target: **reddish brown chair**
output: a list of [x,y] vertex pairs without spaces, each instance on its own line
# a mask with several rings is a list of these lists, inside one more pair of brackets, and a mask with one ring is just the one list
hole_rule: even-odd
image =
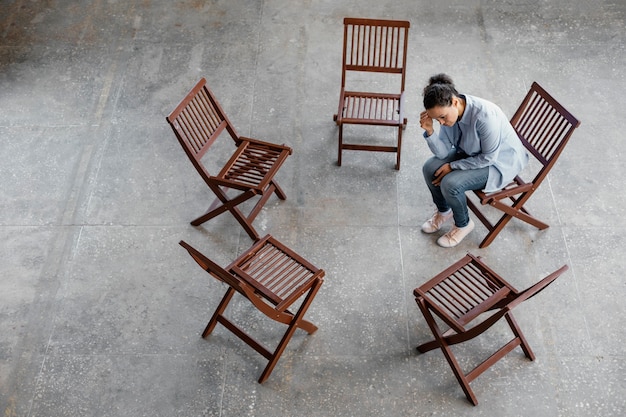
[[[179,242],[201,267],[229,287],[202,334],[205,339],[214,329],[217,323],[221,324],[255,350],[269,361],[257,382],[262,383],[268,378],[294,333],[299,328],[311,334],[317,330],[316,326],[308,321],[304,320],[304,316],[321,286],[325,272],[310,263],[268,234],[255,243],[227,267],[221,267],[184,241]],[[263,346],[237,325],[223,315],[231,299],[236,292],[248,300],[268,318],[288,326],[278,346],[272,351]],[[294,313],[288,309],[298,300],[302,300]]]
[[567,144],[574,130],[579,126],[580,122],[540,86],[535,81],[522,103],[512,118],[511,122],[524,146],[539,162],[541,167],[532,180],[527,182],[518,175],[508,186],[502,190],[492,193],[485,193],[481,191],[474,192],[482,206],[488,205],[502,211],[501,217],[495,222],[491,222],[476,203],[468,197],[468,206],[489,231],[478,247],[483,248],[490,244],[510,220],[514,217],[530,224],[542,230],[550,226],[532,216],[524,206],[546,177],[555,164],[558,158]]
[[[415,299],[435,339],[417,347],[418,351],[423,353],[437,348],[441,349],[468,400],[474,405],[478,404],[477,398],[470,387],[470,383],[516,347],[520,346],[527,358],[534,360],[534,355],[511,312],[517,305],[539,293],[569,268],[565,265],[526,290],[519,292],[490,268],[478,257],[469,254],[418,288],[414,290]],[[500,348],[492,355],[467,374],[463,371],[452,351],[450,346],[471,340],[480,335],[497,323],[504,316],[513,334],[514,338]],[[443,333],[436,319],[448,326],[449,330]],[[482,314],[487,313],[486,319]]]
[[[400,169],[402,132],[408,122],[404,115],[404,97],[409,21],[401,21],[351,18],[344,18],[344,28],[342,77],[338,111],[333,117],[339,127],[338,158],[338,166],[342,165],[342,150],[354,150],[396,153],[396,169]],[[378,145],[358,143],[344,143],[343,128],[345,124],[389,126],[397,129],[397,143],[393,145]],[[360,84],[354,81],[355,74],[379,74],[377,79],[380,84],[389,83],[396,86],[384,92],[380,86],[375,86],[373,80],[367,91],[361,91]],[[360,91],[354,91],[353,86],[357,86]],[[389,80],[389,76],[396,79]]]
[[[282,200],[287,199],[285,194],[273,178],[292,151],[290,147],[239,136],[203,77],[166,119],[170,125],[184,150],[199,174],[217,197],[206,213],[190,223],[197,226],[228,210],[237,220],[252,239],[258,239],[259,235],[251,224],[273,192]],[[202,160],[221,136],[225,129],[237,148],[216,175],[211,175]],[[256,196],[261,197],[246,217],[237,206]],[[238,193],[232,199],[227,196],[228,189]]]

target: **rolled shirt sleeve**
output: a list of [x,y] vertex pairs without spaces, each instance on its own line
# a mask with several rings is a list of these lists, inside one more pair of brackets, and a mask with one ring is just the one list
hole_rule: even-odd
[[442,129],[438,132],[434,130],[433,135],[427,136],[425,131],[423,134],[427,144],[434,156],[440,159],[444,159],[450,152],[455,146],[455,142],[448,129]]

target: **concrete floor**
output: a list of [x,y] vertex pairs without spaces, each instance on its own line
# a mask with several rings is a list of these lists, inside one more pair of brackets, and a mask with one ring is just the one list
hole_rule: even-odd
[[[626,218],[622,109],[626,108],[625,0],[454,0],[212,1],[114,0],[56,1],[0,0],[0,267],[0,411],[6,416],[406,416],[410,415],[533,416],[618,416],[626,413],[626,371],[624,349]],[[199,335],[225,288],[201,271],[177,242],[183,238],[225,265],[252,242],[228,213],[196,228],[188,224],[210,204],[211,194],[191,166],[164,119],[201,76],[206,79],[241,134],[290,145],[295,150],[277,177],[289,199],[272,198],[254,223],[259,233],[271,233],[327,272],[326,281],[307,316],[320,327],[312,337],[298,331],[267,383],[256,382],[266,360],[221,327],[205,341]],[[419,229],[433,209],[420,169],[429,154],[418,123],[422,89],[431,74],[450,73],[461,92],[491,99],[511,116],[533,81],[540,83],[583,122],[553,171],[528,206],[552,226],[544,232],[514,220],[486,250],[477,248],[486,231],[481,225],[457,248],[443,249]],[[538,358],[529,363],[518,348],[472,383],[480,405],[468,403],[440,351],[417,355],[415,345],[429,338],[429,331],[412,298],[412,289],[470,251],[481,256],[518,288],[524,288],[566,262],[572,268],[550,288],[514,312]],[[337,128],[333,122],[340,82],[342,19],[347,16],[411,20],[408,86],[408,114],[401,171],[394,170],[394,154],[345,152],[342,167],[336,167]],[[482,338],[456,351],[463,365],[469,366],[509,335],[498,326]],[[269,343],[281,333],[242,302],[231,311]],[[370,129],[352,134],[390,137],[389,132]]]

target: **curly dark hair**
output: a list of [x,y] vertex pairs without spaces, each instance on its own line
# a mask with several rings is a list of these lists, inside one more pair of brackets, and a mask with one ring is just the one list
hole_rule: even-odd
[[430,77],[428,84],[423,91],[423,101],[424,107],[428,110],[438,106],[445,107],[452,105],[452,98],[459,95],[451,78],[447,75],[442,73]]

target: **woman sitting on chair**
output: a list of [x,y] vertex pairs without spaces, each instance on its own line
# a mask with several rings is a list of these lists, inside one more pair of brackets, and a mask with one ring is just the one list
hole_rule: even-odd
[[[459,94],[455,88],[451,78],[445,74],[439,74],[431,77],[423,92],[423,102],[425,110],[420,115],[420,126],[425,130],[424,137],[434,156],[427,160],[423,167],[423,174],[437,209],[431,218],[422,225],[422,231],[426,233],[435,233],[449,220],[453,218],[454,222],[452,229],[438,239],[437,243],[443,247],[455,247],[474,229],[474,222],[470,219],[465,192],[472,190],[496,191],[507,185],[527,165],[529,157],[508,119],[498,106],[486,100],[469,95]],[[438,133],[433,129],[433,120],[437,120],[441,126]]]

